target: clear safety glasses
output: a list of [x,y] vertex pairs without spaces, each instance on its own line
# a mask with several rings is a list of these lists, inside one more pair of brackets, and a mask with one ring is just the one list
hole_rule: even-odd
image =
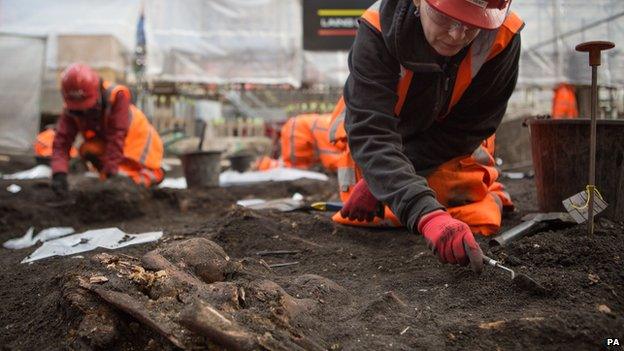
[[434,8],[429,5],[426,0],[421,0],[421,8],[432,21],[437,25],[446,30],[450,32],[457,29],[468,32],[468,33],[478,31],[480,28],[467,25],[448,16],[440,12]]

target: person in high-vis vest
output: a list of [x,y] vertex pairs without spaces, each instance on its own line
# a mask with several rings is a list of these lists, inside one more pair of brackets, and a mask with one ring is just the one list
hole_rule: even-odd
[[[501,121],[517,81],[522,21],[510,8],[511,0],[379,0],[364,12],[348,60],[350,72],[342,96],[334,112],[329,137],[345,151],[338,167],[340,194],[345,204],[333,219],[346,224],[402,225],[423,235],[429,246],[442,262],[471,266],[476,272],[483,269],[482,252],[472,233],[490,234],[499,229],[503,208],[514,206],[501,184],[496,182],[498,175],[492,155],[494,147],[494,134]],[[386,206],[383,215],[378,215],[380,203]]]
[[64,102],[64,108],[58,122],[54,139],[51,163],[52,173],[52,188],[58,195],[66,195],[68,188],[67,179],[69,151],[79,131],[85,140],[79,148],[80,157],[90,162],[98,171],[102,180],[121,177],[128,177],[138,184],[148,187],[160,183],[164,177],[164,172],[161,167],[163,152],[163,144],[157,132],[142,112],[131,103],[131,94],[127,87],[110,83],[101,79],[95,70],[85,64],[72,64],[61,75],[61,90]]
[[254,169],[261,171],[279,167],[303,169],[307,170],[317,166],[322,166],[324,170],[332,173],[336,172],[337,166],[342,154],[342,150],[335,146],[329,139],[328,134],[330,125],[332,121],[332,114],[316,114],[312,113],[299,115],[289,118],[283,125],[280,132],[280,137],[281,157],[278,159],[273,159],[267,156],[260,158],[255,164]]
[[552,112],[551,114],[553,119],[569,119],[578,118],[579,113],[578,111],[574,86],[567,83],[560,83],[554,88],[553,99]]
[[329,141],[328,132],[332,118],[332,114],[303,114],[288,119],[281,129],[280,137],[283,166],[288,168],[309,169],[318,164],[322,165],[324,169],[330,172],[335,172],[341,152],[336,146]]

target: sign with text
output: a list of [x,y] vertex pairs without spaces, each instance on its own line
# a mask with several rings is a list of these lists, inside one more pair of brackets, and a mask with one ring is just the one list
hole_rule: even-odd
[[353,42],[357,29],[358,24],[357,21],[364,11],[374,3],[374,0],[303,0],[303,23],[304,35],[303,42],[304,50],[321,51],[344,51],[349,50]]

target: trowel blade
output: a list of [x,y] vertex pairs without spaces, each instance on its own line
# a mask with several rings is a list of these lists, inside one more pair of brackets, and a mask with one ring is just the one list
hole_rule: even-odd
[[521,273],[517,273],[512,280],[512,284],[516,287],[532,293],[541,295],[546,293],[547,289],[533,279],[526,275]]

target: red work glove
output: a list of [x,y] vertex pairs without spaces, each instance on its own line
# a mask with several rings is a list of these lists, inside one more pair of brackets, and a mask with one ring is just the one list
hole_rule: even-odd
[[480,272],[483,270],[483,254],[468,225],[460,220],[455,219],[445,211],[441,210],[437,210],[423,216],[418,223],[418,229],[423,235],[427,241],[429,247],[438,257],[441,262],[445,263],[458,264],[464,266],[470,264],[473,271]]
[[380,201],[376,199],[370,191],[365,180],[361,179],[354,187],[350,196],[346,203],[343,206],[340,212],[343,218],[347,218],[351,220],[361,220],[372,221],[375,216],[383,217],[384,206]]

